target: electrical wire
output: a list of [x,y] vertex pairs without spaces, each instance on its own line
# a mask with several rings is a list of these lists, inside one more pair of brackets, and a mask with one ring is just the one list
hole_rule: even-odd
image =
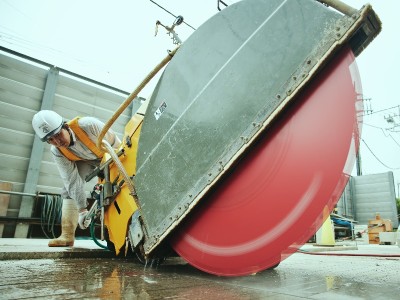
[[379,163],[380,163],[385,167],[392,170],[399,170],[400,168],[400,167],[393,168],[388,166],[380,160],[370,148],[367,144],[364,139],[361,139],[367,148],[376,159]]
[[377,129],[381,130],[381,131],[385,137],[387,137],[391,134],[386,134],[385,130],[386,129],[378,126],[373,125],[363,122],[363,125],[371,127]]
[[[168,13],[176,18],[178,17],[160,5],[154,1],[152,0],[149,1],[151,2],[159,7]],[[184,20],[183,23],[184,23],[188,26],[194,30],[196,30],[196,28],[195,28],[186,22]]]
[[390,137],[400,148],[400,144],[395,140],[391,134],[389,134]]
[[[400,145],[394,138],[391,134],[386,132],[387,129],[385,129],[381,127],[372,125],[367,123],[364,123],[362,124],[373,128],[378,129],[382,132],[385,137],[390,137],[396,145],[400,147]],[[363,142],[372,155],[376,158],[377,161],[387,168],[392,170],[396,170],[400,169],[400,167],[394,168],[388,166],[380,160],[377,156],[372,150],[366,143],[364,139],[362,139]]]
[[389,132],[388,134],[387,131],[391,129],[384,128],[377,126],[372,125],[367,123],[364,123],[362,124],[373,128],[378,129],[382,132],[385,137],[390,137],[393,141],[398,146],[400,147],[400,145]]
[[398,106],[395,106],[388,108],[377,111],[374,111],[365,115],[366,116],[374,114],[381,112],[382,112],[392,109],[396,108],[400,108],[400,105],[396,105]]
[[6,3],[8,5],[20,14],[26,19],[30,19],[28,20],[33,21],[30,17],[30,16],[26,14],[22,11],[10,3],[8,2],[10,1],[4,0],[3,0],[5,4]]
[[[58,60],[61,58],[66,61],[73,63],[78,63],[79,65],[89,67],[96,70],[107,74],[110,73],[109,67],[98,63],[94,63],[80,58],[76,55],[50,47],[19,37],[15,34],[11,34],[0,31],[0,41],[5,45],[7,44],[9,48],[22,49],[33,52],[39,52],[41,56],[46,57],[46,60],[50,60],[52,64],[58,65],[54,60]],[[66,65],[66,62],[61,63]]]
[[0,26],[1,27],[2,27],[6,30],[10,32],[10,33],[4,31],[0,31],[0,38],[5,42],[19,46],[24,47],[32,47],[27,49],[36,50],[38,50],[42,52],[47,52],[47,54],[51,54],[51,52],[55,52],[58,55],[62,56],[69,55],[69,54],[64,51],[58,50],[58,49],[41,44],[28,39],[5,26],[1,25]]

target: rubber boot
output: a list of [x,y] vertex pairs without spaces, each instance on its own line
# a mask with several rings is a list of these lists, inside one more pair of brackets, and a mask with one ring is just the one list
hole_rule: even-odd
[[62,232],[59,238],[50,240],[48,244],[49,247],[65,247],[74,245],[75,235],[75,231],[77,227],[78,223],[78,210],[75,201],[72,199],[63,199],[62,208],[62,213],[61,222]]

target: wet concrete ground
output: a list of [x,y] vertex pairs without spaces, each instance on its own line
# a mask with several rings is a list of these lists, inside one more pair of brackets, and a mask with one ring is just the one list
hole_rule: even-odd
[[204,273],[192,267],[179,258],[170,258],[158,267],[147,267],[132,259],[119,259],[107,257],[99,258],[13,259],[0,261],[0,299],[192,299],[342,299],[400,299],[400,247],[375,245],[375,250],[366,246],[362,249],[343,251],[311,253],[306,249],[307,253],[296,253],[285,260],[275,269],[244,277],[220,277]]

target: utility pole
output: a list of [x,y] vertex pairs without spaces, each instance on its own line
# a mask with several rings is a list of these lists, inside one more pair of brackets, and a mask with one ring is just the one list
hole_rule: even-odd
[[359,148],[356,155],[356,166],[357,176],[362,176],[362,166],[360,149],[360,145],[359,144]]
[[385,119],[387,123],[391,125],[391,128],[387,129],[393,132],[399,132],[396,130],[398,126],[399,128],[400,126],[400,105],[396,107],[399,109],[398,113],[389,114],[384,116],[384,120]]

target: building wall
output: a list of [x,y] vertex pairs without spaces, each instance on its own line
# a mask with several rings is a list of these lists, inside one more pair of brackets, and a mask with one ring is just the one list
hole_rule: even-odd
[[[40,172],[35,192],[60,194],[62,183],[55,165],[51,157],[49,144],[45,144],[42,153],[36,157],[31,157],[35,137],[31,122],[33,115],[41,109],[45,95],[46,82],[52,71],[57,73],[54,91],[47,89],[47,93],[52,93],[53,100],[51,108],[68,120],[78,116],[94,116],[104,122],[108,121],[122,102],[126,99],[127,95],[81,79],[59,69],[17,57],[0,51],[0,182],[12,183],[12,192],[23,192],[29,179],[27,177],[30,160],[40,159]],[[132,115],[132,109],[138,105],[132,103],[116,121],[111,127],[121,139],[125,125]],[[21,195],[11,195],[7,211],[7,216],[15,217],[19,215],[22,199]],[[4,228],[4,234],[10,234],[11,228]]]
[[[348,183],[345,188],[336,206],[338,214],[347,218],[354,219],[354,213],[352,200],[352,196],[351,185]],[[352,179],[350,177],[349,183]]]
[[397,211],[395,194],[394,179],[392,171],[384,173],[352,177],[351,182],[351,186],[353,198],[353,203],[355,210],[355,218],[358,222],[358,224],[368,224],[368,220],[374,219],[376,214],[379,213],[382,219],[387,219],[391,220],[394,228],[398,227]]

